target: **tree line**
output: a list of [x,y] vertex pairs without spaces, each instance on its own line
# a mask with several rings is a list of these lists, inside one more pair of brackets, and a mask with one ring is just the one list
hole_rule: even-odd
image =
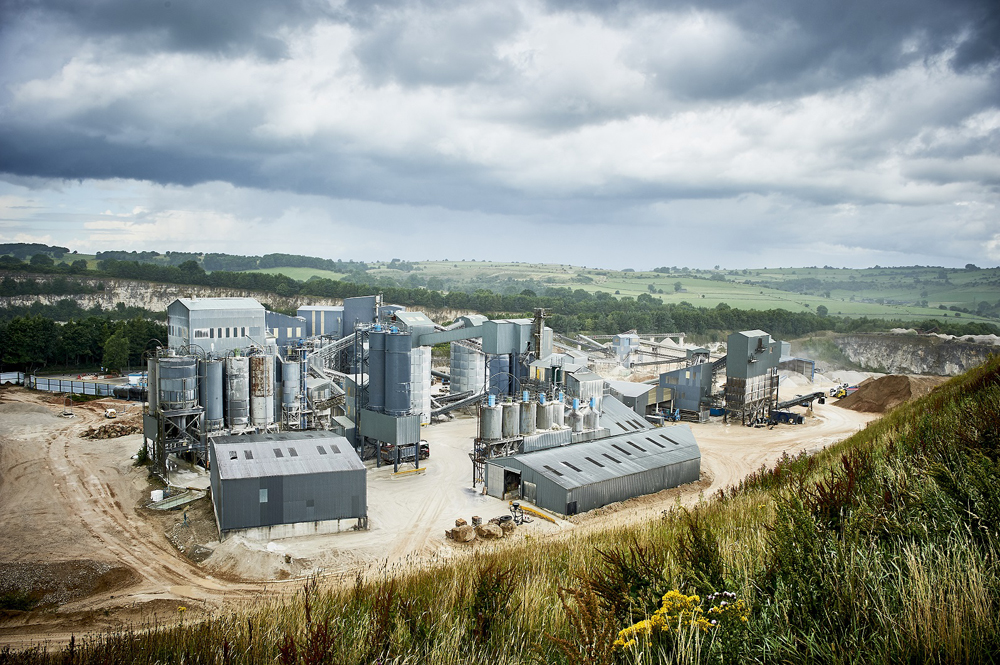
[[[77,368],[104,365],[116,370],[129,366],[140,368],[145,350],[154,348],[159,343],[150,340],[166,341],[166,325],[141,318],[116,321],[104,316],[92,316],[60,323],[41,315],[17,316],[8,321],[0,321],[0,357],[5,369],[21,369],[29,374],[43,367],[54,365]],[[109,363],[103,363],[108,351],[112,352]]]

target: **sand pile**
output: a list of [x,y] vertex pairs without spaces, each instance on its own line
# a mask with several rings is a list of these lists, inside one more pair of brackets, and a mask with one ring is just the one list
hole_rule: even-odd
[[859,412],[876,413],[883,413],[900,404],[927,394],[935,387],[945,381],[946,377],[919,377],[900,375],[888,375],[880,378],[867,380],[860,384],[857,392],[839,401],[836,405]]

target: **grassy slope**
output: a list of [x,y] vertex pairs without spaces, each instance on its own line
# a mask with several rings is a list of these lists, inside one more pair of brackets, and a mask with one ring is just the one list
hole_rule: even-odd
[[[852,437],[812,457],[782,460],[773,470],[762,469],[739,488],[705,502],[689,513],[678,510],[636,526],[527,542],[422,570],[403,567],[375,572],[344,590],[309,587],[292,601],[265,600],[239,614],[221,616],[203,624],[105,636],[76,649],[75,662],[327,662],[362,663],[396,661],[440,663],[601,662],[987,662],[1000,647],[1000,569],[997,530],[1000,525],[1000,490],[995,481],[1000,465],[1000,356],[985,366],[953,380],[918,402],[903,406]],[[610,652],[617,630],[657,609],[660,595],[671,589],[705,594],[725,587],[748,605],[749,621],[703,631],[687,626],[656,633],[653,642],[639,641],[639,651]],[[17,654],[15,661],[56,662],[68,654]],[[559,594],[564,586],[581,590],[580,603],[569,599],[566,613]]]

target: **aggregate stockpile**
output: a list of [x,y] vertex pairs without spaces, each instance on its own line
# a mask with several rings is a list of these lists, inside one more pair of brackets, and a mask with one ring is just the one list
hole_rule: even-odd
[[883,413],[900,404],[925,395],[947,379],[936,377],[919,377],[900,375],[889,375],[876,379],[870,379],[860,384],[857,391],[837,402],[838,406],[860,412],[873,413]]

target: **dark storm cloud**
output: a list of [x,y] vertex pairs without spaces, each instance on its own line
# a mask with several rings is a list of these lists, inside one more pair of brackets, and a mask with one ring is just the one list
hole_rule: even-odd
[[658,76],[658,84],[685,98],[724,98],[750,94],[755,96],[794,95],[819,90],[863,76],[879,76],[955,48],[950,64],[957,72],[1000,63],[1000,3],[990,0],[881,0],[877,2],[802,2],[798,0],[724,0],[690,1],[565,2],[549,0],[549,8],[574,12],[582,8],[607,20],[626,23],[651,12],[664,12],[673,17],[692,12],[711,12],[729,18],[747,39],[744,50],[739,43],[722,45],[723,58],[713,61],[698,53],[686,53],[683,67],[664,67],[674,45],[668,42],[649,45],[637,59],[637,64]]
[[286,44],[275,35],[280,29],[300,27],[332,13],[326,4],[317,0],[274,2],[266,0],[74,0],[10,0],[0,4],[0,23],[9,26],[17,22],[59,23],[68,32],[94,37],[119,39],[127,51],[175,51],[222,54],[230,55],[248,53],[267,59],[280,58],[286,54]]
[[393,80],[406,85],[446,85],[463,84],[475,80],[489,80],[502,77],[507,67],[496,55],[497,42],[508,37],[523,24],[517,8],[510,5],[493,7],[470,5],[445,14],[422,14],[401,10],[387,11],[379,22],[364,33],[354,52],[369,76],[378,84]]

